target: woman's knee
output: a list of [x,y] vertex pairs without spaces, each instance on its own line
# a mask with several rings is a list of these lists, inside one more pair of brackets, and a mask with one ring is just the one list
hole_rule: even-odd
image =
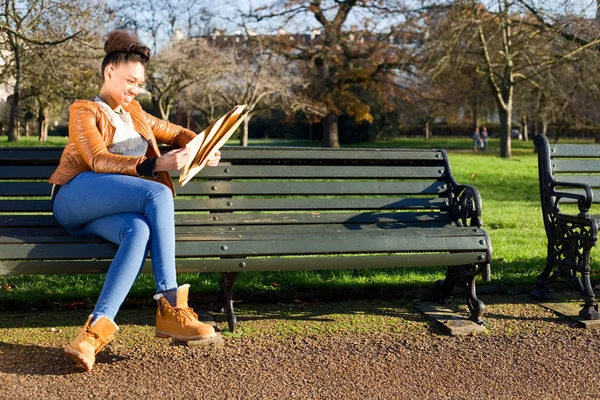
[[121,234],[122,241],[126,237],[134,237],[141,242],[146,243],[149,241],[151,234],[151,230],[150,225],[148,221],[143,215],[135,214],[124,214],[123,216],[126,220],[126,224]]
[[173,207],[173,195],[171,189],[165,185],[158,183],[153,185],[148,192],[148,199],[150,203],[156,206],[163,207]]

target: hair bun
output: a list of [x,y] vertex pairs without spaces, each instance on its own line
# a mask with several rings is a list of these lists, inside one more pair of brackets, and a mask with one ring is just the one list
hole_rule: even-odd
[[115,30],[110,33],[104,45],[104,50],[106,54],[114,52],[139,53],[147,59],[149,58],[150,52],[149,48],[140,43],[139,39],[135,33],[127,30]]

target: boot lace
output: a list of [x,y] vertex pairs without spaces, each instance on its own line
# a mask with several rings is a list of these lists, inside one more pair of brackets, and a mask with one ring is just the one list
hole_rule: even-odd
[[108,340],[104,340],[100,335],[92,330],[90,326],[88,326],[87,325],[85,334],[83,340],[93,345],[95,348],[100,349],[104,347],[109,341]]
[[193,310],[193,309],[189,307],[184,307],[186,308],[178,308],[174,309],[176,318],[179,323],[183,326],[185,325],[188,320],[197,320],[197,315]]

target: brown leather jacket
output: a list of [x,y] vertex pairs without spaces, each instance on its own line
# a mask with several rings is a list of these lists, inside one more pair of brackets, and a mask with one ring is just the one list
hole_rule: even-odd
[[[148,141],[149,146],[145,156],[125,156],[110,153],[107,148],[112,142],[115,132],[115,127],[111,125],[106,114],[94,101],[86,100],[78,100],[70,107],[69,134],[69,140],[63,152],[57,169],[49,179],[50,183],[61,185],[65,184],[78,174],[85,171],[92,171],[100,173],[114,173],[139,176],[136,169],[138,165],[148,158],[157,157],[161,155],[156,142],[183,147],[197,135],[193,132],[164,120],[159,119],[143,111],[138,102],[134,100],[125,109],[131,115],[135,130]],[[175,193],[174,185],[168,172],[161,170],[156,178],[148,178],[165,184]]]

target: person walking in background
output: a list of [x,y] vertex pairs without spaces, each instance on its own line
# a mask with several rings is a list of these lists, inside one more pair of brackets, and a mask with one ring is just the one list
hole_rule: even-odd
[[482,129],[481,134],[481,149],[484,151],[486,151],[488,146],[488,132],[486,127],[485,125]]
[[472,138],[473,138],[473,150],[476,154],[478,152],[478,148],[479,148],[481,144],[480,145],[481,138],[479,128],[476,128]]

